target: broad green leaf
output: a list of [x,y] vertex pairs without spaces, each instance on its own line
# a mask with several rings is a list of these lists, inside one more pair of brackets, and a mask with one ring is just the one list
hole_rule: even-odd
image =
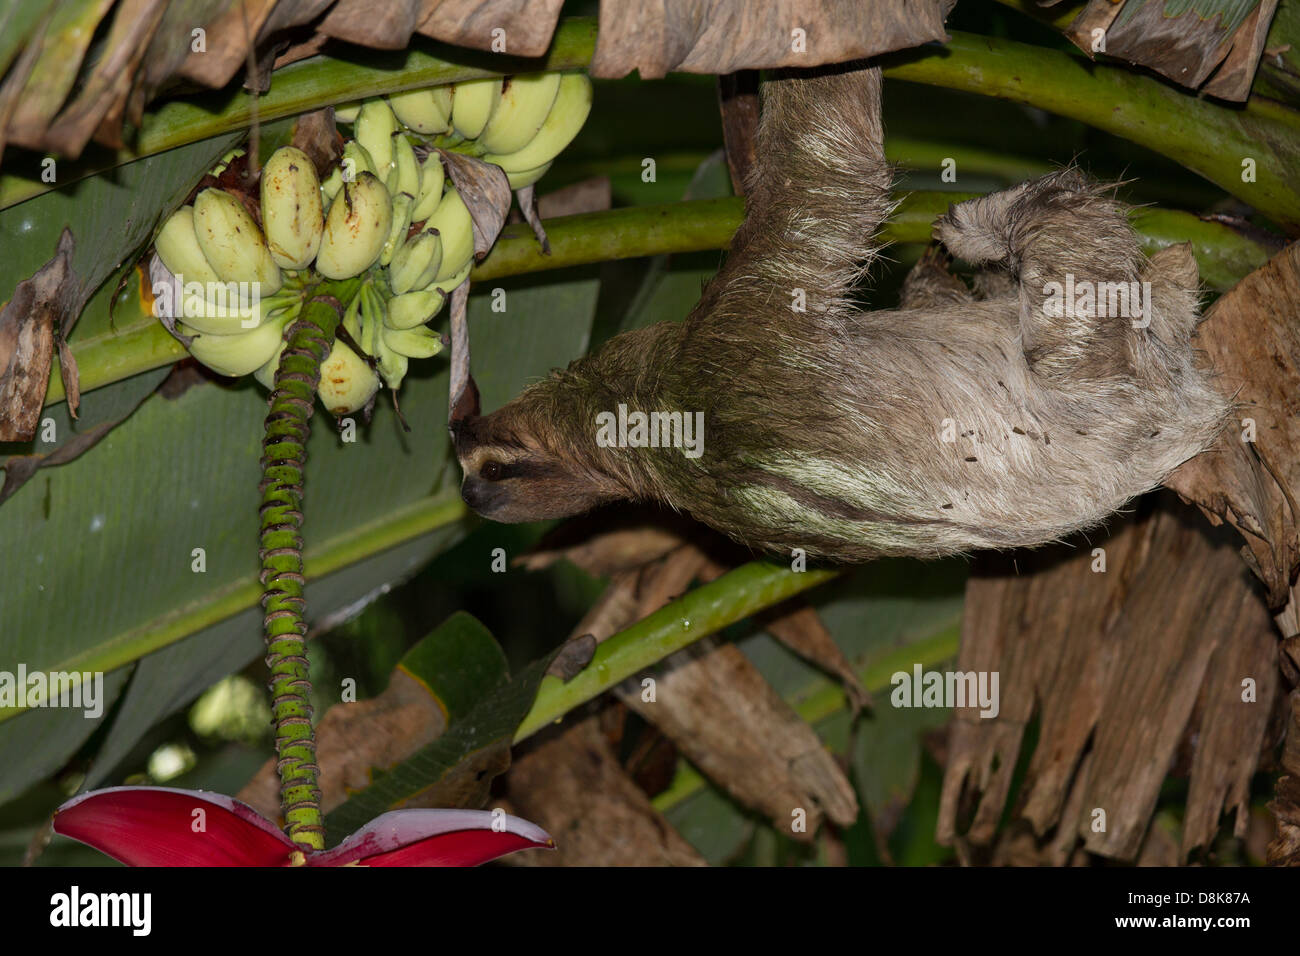
[[[265,396],[257,386],[247,381],[232,387],[203,383],[172,399],[155,396],[82,458],[21,489],[0,510],[0,539],[30,542],[28,553],[0,581],[0,599],[10,627],[0,639],[0,659],[43,669],[113,670],[192,635],[200,635],[168,661],[195,683],[188,689],[164,667],[150,667],[140,685],[141,707],[124,708],[123,731],[112,742],[109,765],[141,728],[184,703],[208,683],[258,654],[255,643],[237,639],[241,651],[215,656],[206,641],[235,642],[231,632],[258,634],[257,538],[258,464]],[[459,469],[451,456],[446,429],[446,362],[439,358],[414,366],[401,394],[403,412],[412,430],[404,433],[384,395],[368,428],[357,422],[357,441],[345,444],[327,414],[317,414],[308,453],[306,544],[311,619],[351,604],[381,585],[405,578],[460,535]],[[475,363],[502,398],[581,352],[586,343],[598,289],[590,279],[511,291],[507,313],[491,313],[490,305],[473,296]],[[11,735],[29,735],[50,712],[0,710],[0,746]],[[202,548],[202,572],[194,569]]]
[[510,678],[505,655],[489,631],[472,616],[464,612],[457,612],[408,651],[399,664],[399,668],[424,685],[438,701],[450,723],[463,719],[486,693]]
[[[485,795],[490,780],[509,766],[509,749],[518,726],[533,705],[539,685],[552,660],[564,649],[562,645],[512,678],[502,679],[485,693],[458,695],[453,699],[460,708],[469,705],[469,710],[450,710],[449,726],[438,738],[390,770],[374,772],[372,784],[327,815],[326,824],[330,841],[336,842],[380,814],[418,800],[420,805],[463,805],[474,800],[468,794]],[[481,642],[487,630],[467,615],[458,615],[449,620],[450,631],[434,640],[441,645],[458,636],[460,640]],[[476,668],[480,677],[491,675],[480,665]],[[433,663],[421,655],[425,666]]]
[[[31,784],[58,770],[106,720],[129,675],[129,669],[125,668],[116,673],[103,675],[102,713],[96,717],[87,717],[84,709],[59,707],[33,711],[40,719],[29,719],[22,733],[15,733],[9,728],[0,728],[0,804],[16,796]],[[5,659],[0,668],[15,674],[19,662]]]
[[[207,169],[236,143],[242,134],[234,133],[206,140],[123,167],[112,175],[81,180],[0,212],[0,248],[6,251],[0,279],[0,302],[8,300],[17,284],[38,270],[53,254],[63,227],[70,228],[76,241],[72,267],[86,298],[150,239],[163,214],[175,208]],[[58,163],[52,168],[58,182]]]

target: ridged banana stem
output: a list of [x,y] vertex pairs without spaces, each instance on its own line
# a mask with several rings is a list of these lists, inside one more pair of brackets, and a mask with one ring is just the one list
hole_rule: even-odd
[[304,303],[297,319],[285,330],[286,343],[274,380],[263,440],[260,522],[260,559],[269,682],[285,833],[306,851],[323,850],[325,833],[320,804],[319,770],[309,697],[311,689],[307,654],[302,539],[305,457],[321,364],[331,347],[346,304],[356,291],[359,280],[323,284],[304,292]]

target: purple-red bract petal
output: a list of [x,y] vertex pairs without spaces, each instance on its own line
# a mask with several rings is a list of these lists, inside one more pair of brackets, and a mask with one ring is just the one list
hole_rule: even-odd
[[331,850],[310,855],[308,866],[339,866],[356,863],[366,866],[475,866],[521,849],[554,847],[553,841],[544,830],[518,817],[484,811],[433,809],[390,811],[376,818]]
[[117,787],[89,792],[66,802],[54,813],[54,831],[92,846],[129,866],[283,866],[295,845],[271,823],[251,808],[224,794],[156,787]]

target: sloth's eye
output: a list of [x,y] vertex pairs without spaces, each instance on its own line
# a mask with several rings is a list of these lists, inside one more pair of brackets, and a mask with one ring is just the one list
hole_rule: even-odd
[[505,470],[503,466],[500,462],[488,460],[483,465],[480,470],[480,475],[484,480],[491,481],[497,481],[505,477]]

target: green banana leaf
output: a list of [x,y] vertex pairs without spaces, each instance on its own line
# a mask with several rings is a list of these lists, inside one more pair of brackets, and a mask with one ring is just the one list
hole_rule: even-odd
[[[10,561],[0,591],[8,625],[3,664],[25,662],[29,670],[116,671],[165,648],[167,657],[136,674],[103,762],[111,765],[140,730],[188,701],[211,680],[260,654],[256,547],[258,462],[265,394],[247,380],[233,387],[204,382],[171,399],[158,393],[100,443],[69,465],[47,470],[0,507],[0,539],[30,542],[28,553]],[[410,432],[404,432],[385,396],[368,427],[358,424],[356,443],[345,443],[327,415],[318,414],[309,447],[307,540],[308,602],[314,619],[351,605],[381,586],[403,579],[460,536],[465,509],[457,494],[459,475],[446,434],[446,362],[437,358],[414,368],[400,396]],[[594,279],[536,283],[508,290],[506,312],[493,312],[491,293],[471,296],[470,321],[486,402],[497,402],[586,349],[598,290]],[[11,708],[0,711],[0,744],[28,739],[59,711],[38,708],[21,714]],[[47,763],[57,766],[94,730],[86,720],[63,732]],[[41,776],[0,764],[0,795],[11,796]],[[203,549],[203,571],[195,572],[196,548]],[[216,655],[214,644],[231,645]]]

